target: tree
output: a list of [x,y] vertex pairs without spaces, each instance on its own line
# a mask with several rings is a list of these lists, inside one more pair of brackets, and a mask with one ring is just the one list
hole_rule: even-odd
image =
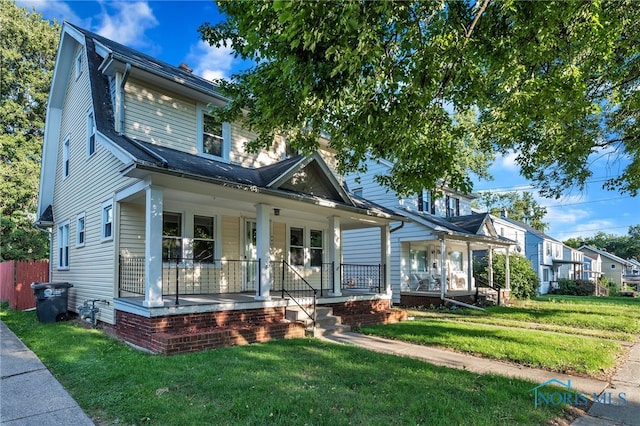
[[591,237],[575,237],[564,241],[564,244],[574,248],[578,248],[582,245],[587,245],[601,249],[624,259],[632,259],[630,258],[640,259],[640,225],[630,226],[627,235],[623,235],[607,234],[603,232],[599,232]]
[[[637,194],[640,184],[640,94],[636,89],[640,75],[639,34],[640,9],[630,0],[614,2],[557,1],[527,2],[513,0],[380,2],[343,1],[335,2],[263,1],[246,2],[220,1],[219,6],[228,21],[213,25],[206,23],[199,28],[203,39],[214,45],[230,45],[241,58],[256,62],[253,68],[233,76],[231,81],[219,81],[221,90],[231,102],[215,112],[221,121],[242,118],[260,135],[248,146],[254,150],[271,145],[276,134],[282,134],[293,147],[308,151],[315,148],[319,134],[329,133],[342,173],[362,169],[366,154],[395,162],[389,176],[380,176],[376,179],[402,195],[436,188],[439,183],[467,192],[472,188],[469,174],[479,165],[467,153],[466,136],[483,142],[471,148],[485,158],[493,153],[514,150],[524,176],[535,181],[544,195],[559,196],[567,186],[582,187],[593,172],[588,167],[594,156],[608,152],[628,160],[626,168],[606,182],[606,188]],[[455,113],[474,115],[472,127],[461,126]]]
[[538,230],[543,232],[550,226],[542,221],[547,213],[547,209],[539,205],[529,192],[514,192],[502,193],[480,192],[478,199],[473,202],[473,207],[483,209],[494,215],[499,216],[503,210],[507,213],[509,218],[525,223]]
[[[511,294],[518,299],[528,299],[536,296],[536,291],[539,285],[539,278],[531,264],[524,256],[517,254],[511,254],[509,257],[510,281]],[[494,282],[504,289],[506,281],[506,255],[501,253],[495,253],[493,256],[493,274]],[[484,257],[479,263],[474,265],[474,270],[478,271],[478,274],[486,280],[488,280],[488,258]]]
[[0,259],[39,259],[48,257],[48,236],[33,227],[38,185],[46,108],[59,36],[59,26],[43,19],[40,15],[17,6],[14,1],[0,0],[0,55],[0,120],[0,171],[2,178],[0,185],[1,238],[0,245]]

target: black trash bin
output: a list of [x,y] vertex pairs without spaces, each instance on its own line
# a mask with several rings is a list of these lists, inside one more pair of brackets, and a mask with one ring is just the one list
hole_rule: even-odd
[[31,284],[36,300],[36,310],[38,321],[45,323],[51,323],[68,319],[67,318],[68,294],[68,289],[74,285],[66,282],[51,282],[43,283],[35,282]]

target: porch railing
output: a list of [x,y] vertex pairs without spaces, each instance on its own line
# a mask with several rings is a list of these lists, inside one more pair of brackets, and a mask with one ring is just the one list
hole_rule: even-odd
[[350,290],[357,289],[380,292],[387,286],[383,279],[386,275],[385,270],[386,266],[378,264],[377,265],[365,264],[341,264],[341,289],[346,289]]
[[[282,271],[280,285],[280,289],[283,300],[286,296],[295,303],[313,322],[313,329],[315,333],[316,321],[316,314],[317,290],[293,268],[285,260],[281,261]],[[313,300],[312,307],[312,312],[310,312],[299,302],[298,298],[311,296]]]
[[[205,262],[196,259],[181,258],[162,262],[162,296],[175,296],[177,304],[179,296],[188,295],[221,294],[252,292],[260,292],[262,283],[260,278],[261,260],[239,260],[217,259]],[[335,263],[324,263],[318,268],[301,268],[289,267],[284,260],[270,263],[274,292],[285,290],[297,297],[317,293],[322,297],[333,290]],[[384,265],[340,264],[340,285],[342,290],[361,290],[381,292],[386,288]],[[143,257],[119,256],[118,284],[119,296],[124,297],[145,295],[145,271],[146,259]]]
[[476,299],[477,301],[481,291],[485,296],[488,291],[494,291],[497,295],[497,304],[500,305],[501,293],[502,287],[494,283],[493,285],[488,282],[484,277],[477,275],[474,276],[476,289]]

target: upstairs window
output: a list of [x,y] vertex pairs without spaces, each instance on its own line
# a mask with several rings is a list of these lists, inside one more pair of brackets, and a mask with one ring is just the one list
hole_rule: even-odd
[[212,217],[194,215],[193,219],[194,223],[193,228],[193,256],[195,261],[206,263],[213,263],[215,242],[214,237],[214,218]]
[[80,50],[77,54],[75,58],[75,77],[77,80],[80,76],[82,72],[83,68],[82,54],[82,50]]
[[70,168],[70,140],[68,136],[64,141],[63,146],[63,177],[66,177],[65,178],[69,176]]
[[446,196],[446,216],[448,217],[452,217],[459,216],[460,214],[460,202],[459,198],[454,197],[450,196]]
[[217,122],[210,116],[204,113],[203,118],[203,131],[202,135],[203,145],[203,152],[206,154],[222,158],[224,141],[222,133],[222,123]]
[[430,191],[424,190],[418,195],[418,210],[422,212],[426,212],[428,213],[435,214],[435,205],[433,202]]
[[87,153],[89,157],[94,154],[96,149],[95,140],[96,126],[93,112],[89,112],[87,115]]

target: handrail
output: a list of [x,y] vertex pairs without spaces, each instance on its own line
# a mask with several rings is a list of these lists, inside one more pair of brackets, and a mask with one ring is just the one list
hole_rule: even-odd
[[474,276],[476,291],[476,300],[478,299],[479,293],[479,287],[489,288],[497,292],[497,304],[500,305],[501,292],[502,288],[498,285],[494,284],[493,285],[480,276]]
[[[309,284],[307,280],[303,277],[293,268],[286,261],[282,260],[282,269],[281,286],[282,298],[285,299],[285,292],[291,300],[293,300],[312,321],[313,323],[313,330],[315,333],[316,323],[316,311],[317,291],[314,287]],[[310,289],[313,291],[313,314],[309,314],[309,313],[296,299],[285,287],[285,278],[287,270],[295,275],[303,283]]]

